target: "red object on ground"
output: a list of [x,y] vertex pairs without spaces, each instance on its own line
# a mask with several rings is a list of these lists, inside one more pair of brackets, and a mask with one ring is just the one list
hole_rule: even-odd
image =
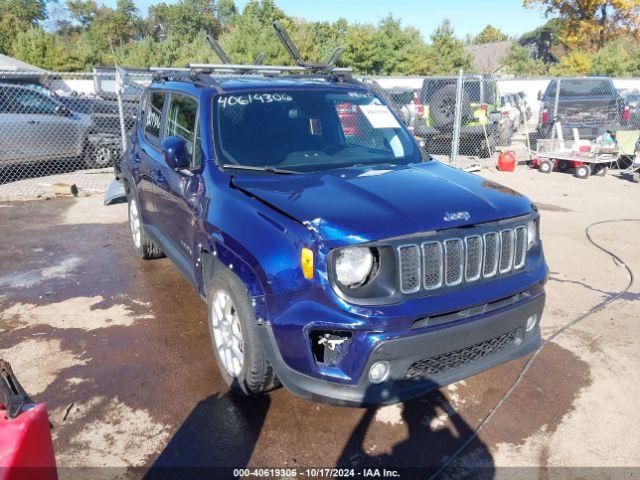
[[27,405],[15,419],[8,419],[4,407],[0,405],[0,480],[57,480],[57,473],[48,414],[44,404]]
[[502,171],[506,171],[513,172],[515,169],[515,153],[512,151],[506,151],[501,153],[498,159],[498,170]]

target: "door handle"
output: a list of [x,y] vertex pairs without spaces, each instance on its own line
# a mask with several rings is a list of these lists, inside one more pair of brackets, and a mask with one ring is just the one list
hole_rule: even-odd
[[27,121],[27,124],[33,125],[37,125],[40,124],[40,121],[36,120],[31,120]]

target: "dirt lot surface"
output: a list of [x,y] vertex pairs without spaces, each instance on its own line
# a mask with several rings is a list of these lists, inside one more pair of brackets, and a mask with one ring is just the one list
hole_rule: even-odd
[[[104,207],[100,197],[0,203],[0,354],[12,363],[25,388],[49,408],[61,478],[141,477],[149,467],[332,467],[338,465],[435,467],[463,443],[515,380],[526,359],[514,361],[405,404],[369,409],[350,409],[309,402],[280,389],[262,398],[244,399],[229,395],[214,364],[203,302],[167,259],[140,262],[132,256],[125,205]],[[453,477],[548,477],[550,467],[640,466],[640,283],[619,300],[571,328],[548,345],[495,417],[453,465],[486,468],[482,470],[449,469]],[[520,166],[515,174],[484,170],[482,175],[529,195],[541,207],[542,235],[550,271],[547,306],[542,322],[543,336],[623,289],[629,280],[625,269],[587,241],[584,227],[598,220],[640,217],[640,186],[613,175],[582,180],[558,172],[547,176]],[[593,239],[622,257],[640,278],[640,222],[594,226]],[[616,478],[618,470],[584,470],[583,478]],[[576,478],[578,470],[552,469],[559,477]],[[166,479],[178,471],[160,470]],[[536,467],[515,470],[500,467]]]

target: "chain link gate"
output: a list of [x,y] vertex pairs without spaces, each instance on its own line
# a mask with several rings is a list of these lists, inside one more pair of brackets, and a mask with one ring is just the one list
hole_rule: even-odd
[[[437,159],[463,169],[495,165],[500,151],[514,151],[518,162],[539,166],[540,158],[551,160],[552,169],[573,171],[581,163],[565,158],[596,156],[601,161],[590,166],[589,173],[600,173],[605,168],[631,169],[640,127],[640,79],[575,78],[507,79],[462,73],[451,77],[369,77],[363,79],[366,85],[387,103],[423,146],[424,150]],[[122,122],[116,92],[116,74],[114,68],[97,68],[91,73],[48,73],[0,72],[0,199],[31,198],[49,194],[54,183],[75,183],[80,190],[103,192],[113,178],[112,165],[122,152],[122,123],[126,132],[133,127],[142,89],[151,82],[154,71],[127,71],[122,97]],[[347,142],[363,148],[383,150],[396,157],[400,154],[381,130],[372,127],[357,101],[342,101],[335,106]],[[266,125],[254,131],[254,138],[265,138]],[[315,136],[322,135],[321,124],[315,123],[311,127]],[[597,156],[606,151],[608,157]]]
[[0,199],[31,198],[50,194],[54,183],[74,183],[82,191],[104,191],[112,178],[114,161],[121,155],[123,142],[121,124],[128,130],[133,126],[141,92],[151,79],[151,72],[129,72],[122,93],[123,114],[121,118],[116,91],[115,70],[104,68],[88,73],[68,73],[48,72],[43,74],[26,72],[0,72],[0,183]]

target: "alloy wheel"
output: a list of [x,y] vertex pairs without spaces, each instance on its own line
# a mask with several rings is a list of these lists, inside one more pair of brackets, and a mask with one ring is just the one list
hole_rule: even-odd
[[242,329],[238,312],[229,294],[224,290],[220,289],[215,292],[211,305],[212,330],[216,347],[224,368],[231,377],[238,377],[242,369],[244,361],[244,345]]

